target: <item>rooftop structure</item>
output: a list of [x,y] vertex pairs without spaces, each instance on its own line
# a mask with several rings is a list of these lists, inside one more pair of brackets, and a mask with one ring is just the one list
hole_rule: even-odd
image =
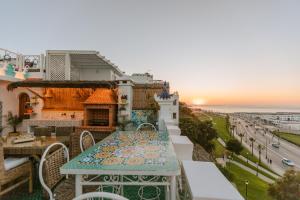
[[[167,82],[153,79],[150,73],[127,75],[114,64],[96,51],[60,50],[49,50],[38,56],[29,56],[1,49],[0,54],[0,116],[11,113],[22,118],[21,124],[17,126],[17,133],[12,134],[13,130],[1,117],[0,126],[5,128],[1,135],[8,139],[0,146],[0,155],[4,162],[18,160],[17,167],[25,164],[17,159],[4,159],[8,156],[23,157],[34,157],[40,164],[38,176],[41,184],[48,192],[51,200],[56,189],[64,189],[61,185],[54,186],[63,180],[65,174],[74,175],[76,180],[68,179],[72,188],[65,189],[60,193],[65,197],[56,198],[68,200],[83,193],[83,185],[87,187],[94,185],[101,191],[107,186],[111,187],[113,192],[128,196],[128,191],[136,196],[132,199],[147,199],[146,195],[152,195],[154,199],[177,199],[177,177],[181,172],[179,160],[191,160],[193,152],[193,143],[186,137],[181,136],[181,131],[179,127],[179,96],[177,92],[170,94],[170,87]],[[185,168],[187,175],[195,174],[199,180],[208,174],[217,176],[219,185],[225,182],[220,172],[200,167],[201,175]],[[222,191],[229,195],[238,193],[226,182]],[[90,179],[92,175],[104,174],[104,178],[98,177]],[[25,159],[27,169],[30,169],[30,159]],[[82,132],[89,132],[90,141],[84,136]],[[203,197],[207,196],[204,190],[199,190]],[[88,146],[89,141],[99,142]],[[49,149],[57,145],[63,148],[58,148]],[[89,148],[82,150],[86,144]],[[28,180],[33,177],[30,172]],[[14,189],[20,185],[12,185]],[[193,194],[193,200],[198,198]],[[170,139],[172,135],[177,138]],[[213,179],[211,183],[217,183]],[[83,178],[82,174],[88,175]],[[2,185],[0,191],[2,196]],[[1,153],[6,153],[5,157]]]

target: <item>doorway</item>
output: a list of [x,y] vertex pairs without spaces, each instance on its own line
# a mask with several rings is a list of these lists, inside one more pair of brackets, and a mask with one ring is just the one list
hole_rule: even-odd
[[30,114],[27,112],[30,106],[30,99],[29,95],[25,93],[21,93],[19,96],[19,116],[23,118],[24,119],[28,119],[30,118]]

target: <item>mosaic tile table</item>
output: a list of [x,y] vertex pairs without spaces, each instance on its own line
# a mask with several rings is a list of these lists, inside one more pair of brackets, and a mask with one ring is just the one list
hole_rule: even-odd
[[[159,187],[164,187],[166,192],[166,199],[176,200],[176,176],[180,175],[180,168],[174,150],[167,133],[159,133],[151,131],[143,132],[115,132],[103,140],[79,155],[61,167],[61,173],[75,175],[75,183],[76,197],[82,193],[82,187],[87,185],[91,186],[96,185],[101,187],[110,185],[119,188],[115,191],[123,195],[123,186],[134,186],[138,185],[143,186],[139,192],[139,196],[143,197],[143,187],[156,186],[157,191],[157,195],[161,195]],[[95,175],[89,179],[88,175]]]

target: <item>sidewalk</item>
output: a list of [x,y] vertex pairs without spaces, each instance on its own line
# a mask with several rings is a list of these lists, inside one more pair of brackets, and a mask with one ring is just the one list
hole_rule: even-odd
[[[245,170],[254,175],[256,175],[257,173],[256,171],[238,162],[231,160],[230,161],[226,161],[231,163],[232,163]],[[268,183],[274,183],[275,181],[259,173],[258,172],[258,178],[259,178],[264,181]],[[223,158],[217,158],[216,160],[218,164],[222,165],[223,167],[226,166],[226,162]]]
[[[277,179],[278,178],[280,178],[280,176],[271,172],[268,170],[260,166],[258,166],[258,169],[264,172]],[[251,166],[257,167],[256,163],[252,162],[253,161],[248,160],[248,164],[253,165]],[[247,159],[241,155],[238,155],[239,158],[246,162],[247,162]]]

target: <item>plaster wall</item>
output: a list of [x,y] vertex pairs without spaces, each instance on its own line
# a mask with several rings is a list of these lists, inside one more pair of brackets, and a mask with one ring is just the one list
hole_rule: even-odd
[[[29,95],[30,99],[36,95],[24,88],[18,88],[12,91],[7,91],[6,87],[10,83],[5,81],[0,81],[0,102],[2,102],[2,114],[4,117],[2,115],[1,125],[2,126],[6,128],[2,131],[4,135],[13,130],[11,128],[7,126],[5,116],[10,111],[15,115],[19,115],[19,96],[21,93],[25,93]],[[32,116],[32,118],[37,118],[39,117],[41,113],[42,101],[41,99],[38,99],[38,104],[32,107],[35,113],[36,111],[36,115]],[[18,131],[22,131],[21,127],[23,126],[21,124],[18,128]]]
[[104,69],[86,68],[81,68],[79,71],[79,79],[82,80],[114,80],[114,74],[113,70],[109,69]]
[[[121,102],[121,96],[123,95],[127,95],[127,104],[121,106],[124,106],[126,110],[125,112],[126,112],[128,119],[131,119],[132,110],[133,100],[133,90],[131,81],[126,81],[126,83],[122,83],[124,82],[122,81],[121,80],[118,86],[118,93],[119,91],[118,98],[118,102]],[[120,117],[120,114],[121,116],[120,110],[118,112]]]

